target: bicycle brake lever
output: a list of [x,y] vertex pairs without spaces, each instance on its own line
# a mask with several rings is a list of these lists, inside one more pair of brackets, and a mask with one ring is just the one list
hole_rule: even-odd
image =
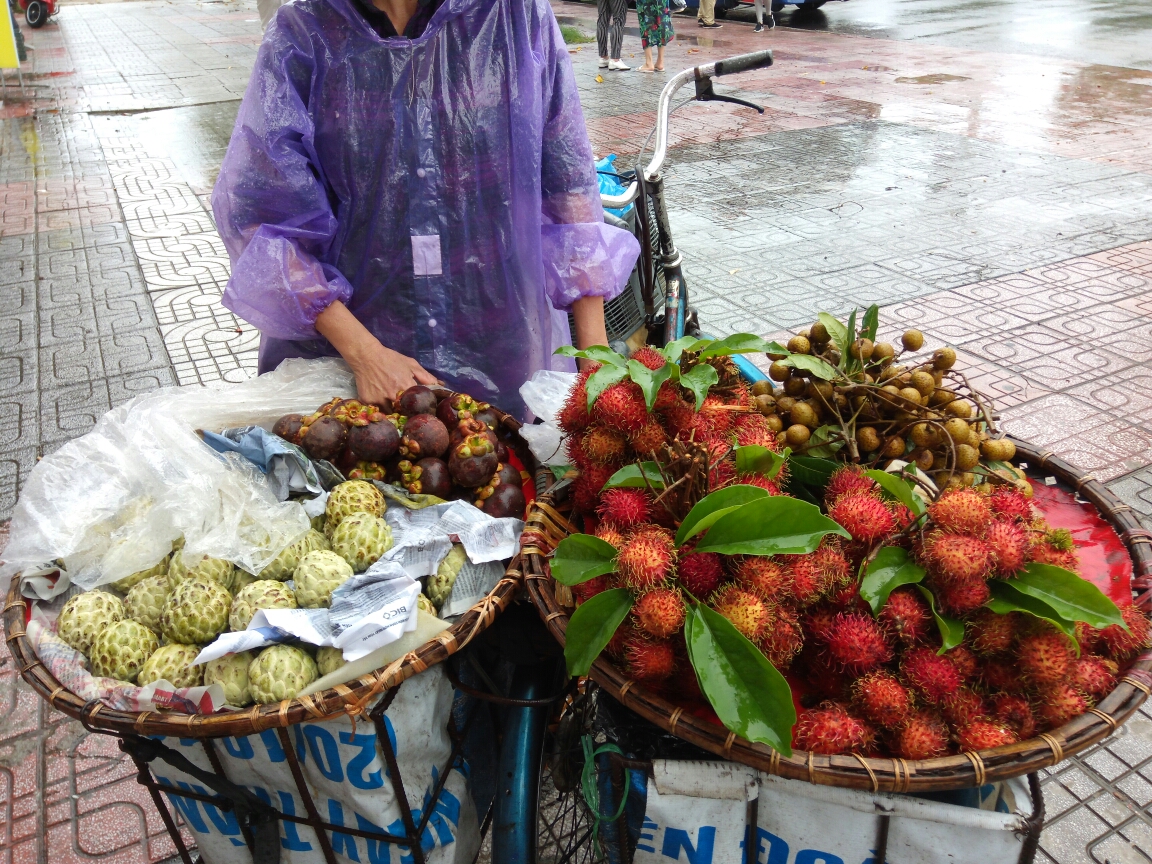
[[763,114],[766,109],[751,102],[735,97],[716,94],[713,89],[713,81],[709,76],[695,80],[696,101],[716,101],[732,103],[751,108]]

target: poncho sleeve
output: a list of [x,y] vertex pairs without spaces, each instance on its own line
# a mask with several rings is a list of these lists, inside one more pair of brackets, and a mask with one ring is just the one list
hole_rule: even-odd
[[223,296],[223,305],[270,337],[292,340],[316,339],[315,320],[320,313],[336,300],[347,302],[354,292],[350,283],[335,267],[322,262],[337,232],[337,222],[328,198],[314,144],[314,125],[308,110],[314,62],[306,35],[292,33],[292,23],[282,9],[269,27],[262,44],[213,193],[212,204],[218,229],[232,260],[231,276]]
[[542,250],[546,293],[554,308],[567,311],[577,299],[599,295],[608,300],[618,295],[626,284],[641,250],[632,233],[604,224],[592,150],[581,107],[572,64],[558,24],[547,1],[537,3],[542,61],[545,77],[542,105],[545,111],[541,157],[542,227]]

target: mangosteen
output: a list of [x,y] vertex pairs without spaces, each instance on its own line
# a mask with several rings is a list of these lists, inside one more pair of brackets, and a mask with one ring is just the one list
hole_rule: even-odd
[[446,499],[452,491],[451,478],[446,464],[443,460],[435,458],[424,458],[414,464],[408,460],[402,460],[399,464],[402,485],[412,494],[427,494]]
[[452,450],[448,464],[452,479],[462,487],[474,488],[485,484],[492,476],[498,466],[498,460],[495,452],[495,448],[487,438],[481,435],[473,435],[467,437]]
[[507,446],[502,440],[496,439],[496,453],[501,463],[507,463],[509,456],[509,451]]
[[360,461],[382,462],[396,454],[400,443],[400,435],[394,424],[386,419],[374,421],[362,426],[353,426],[348,433],[348,449],[354,452]]
[[342,472],[346,477],[350,477],[350,472],[356,467],[359,460],[356,453],[346,445],[333,462],[336,468]]
[[525,519],[526,499],[520,487],[503,483],[497,486],[492,495],[482,501],[479,506],[486,513],[496,518],[513,517],[519,519]]
[[488,405],[484,405],[481,409],[474,414],[475,419],[485,424],[489,429],[493,430],[497,429],[500,424],[500,419],[494,408]]
[[519,470],[510,464],[502,461],[497,470],[496,474],[500,484],[507,485],[514,485],[518,487],[522,487],[522,478]]
[[449,440],[449,450],[454,450],[466,437],[478,434],[488,439],[496,449],[498,440],[493,432],[481,422],[469,417],[461,421],[456,427],[451,430]]
[[418,414],[409,417],[404,427],[404,432],[399,448],[400,453],[409,458],[442,457],[449,448],[449,436],[447,428],[440,420],[431,414]]
[[387,470],[384,465],[371,461],[358,461],[355,467],[346,473],[349,479],[375,480],[382,481],[386,479]]
[[477,411],[487,406],[482,403],[478,403],[467,394],[454,394],[441,400],[437,408],[436,415],[451,431],[464,417],[471,417]]
[[293,444],[299,444],[303,422],[303,415],[297,414],[288,414],[278,419],[272,429],[272,433]]
[[427,387],[422,385],[414,385],[401,393],[398,400],[398,407],[401,414],[410,417],[421,414],[435,415],[437,408],[437,401],[435,393]]
[[340,454],[344,447],[347,435],[346,427],[339,421],[330,417],[321,417],[308,426],[304,432],[301,441],[301,446],[312,459],[333,461]]

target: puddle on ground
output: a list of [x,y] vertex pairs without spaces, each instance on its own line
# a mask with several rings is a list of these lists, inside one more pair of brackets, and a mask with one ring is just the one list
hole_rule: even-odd
[[915,77],[897,77],[894,82],[899,83],[926,84],[938,84],[951,82],[972,80],[968,77],[941,73],[936,73]]

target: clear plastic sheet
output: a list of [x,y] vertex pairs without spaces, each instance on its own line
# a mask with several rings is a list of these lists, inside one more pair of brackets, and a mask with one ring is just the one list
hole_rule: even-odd
[[173,541],[183,535],[187,554],[224,558],[251,573],[258,573],[285,547],[309,529],[309,519],[300,503],[279,502],[262,472],[237,454],[218,455],[204,443],[196,432],[253,424],[269,428],[284,413],[311,411],[334,396],[354,396],[354,380],[345,363],[335,360],[293,360],[274,372],[240,384],[209,388],[166,388],[137,397],[102,416],[93,430],[42,459],[29,475],[13,514],[0,583],[5,592],[11,575],[62,559],[70,581],[86,589],[111,582],[156,564],[171,548]]
[[520,432],[538,461],[547,465],[564,465],[570,461],[563,445],[563,433],[556,424],[556,418],[577,378],[575,373],[540,370],[520,387],[520,395],[528,408],[542,423],[523,425]]

